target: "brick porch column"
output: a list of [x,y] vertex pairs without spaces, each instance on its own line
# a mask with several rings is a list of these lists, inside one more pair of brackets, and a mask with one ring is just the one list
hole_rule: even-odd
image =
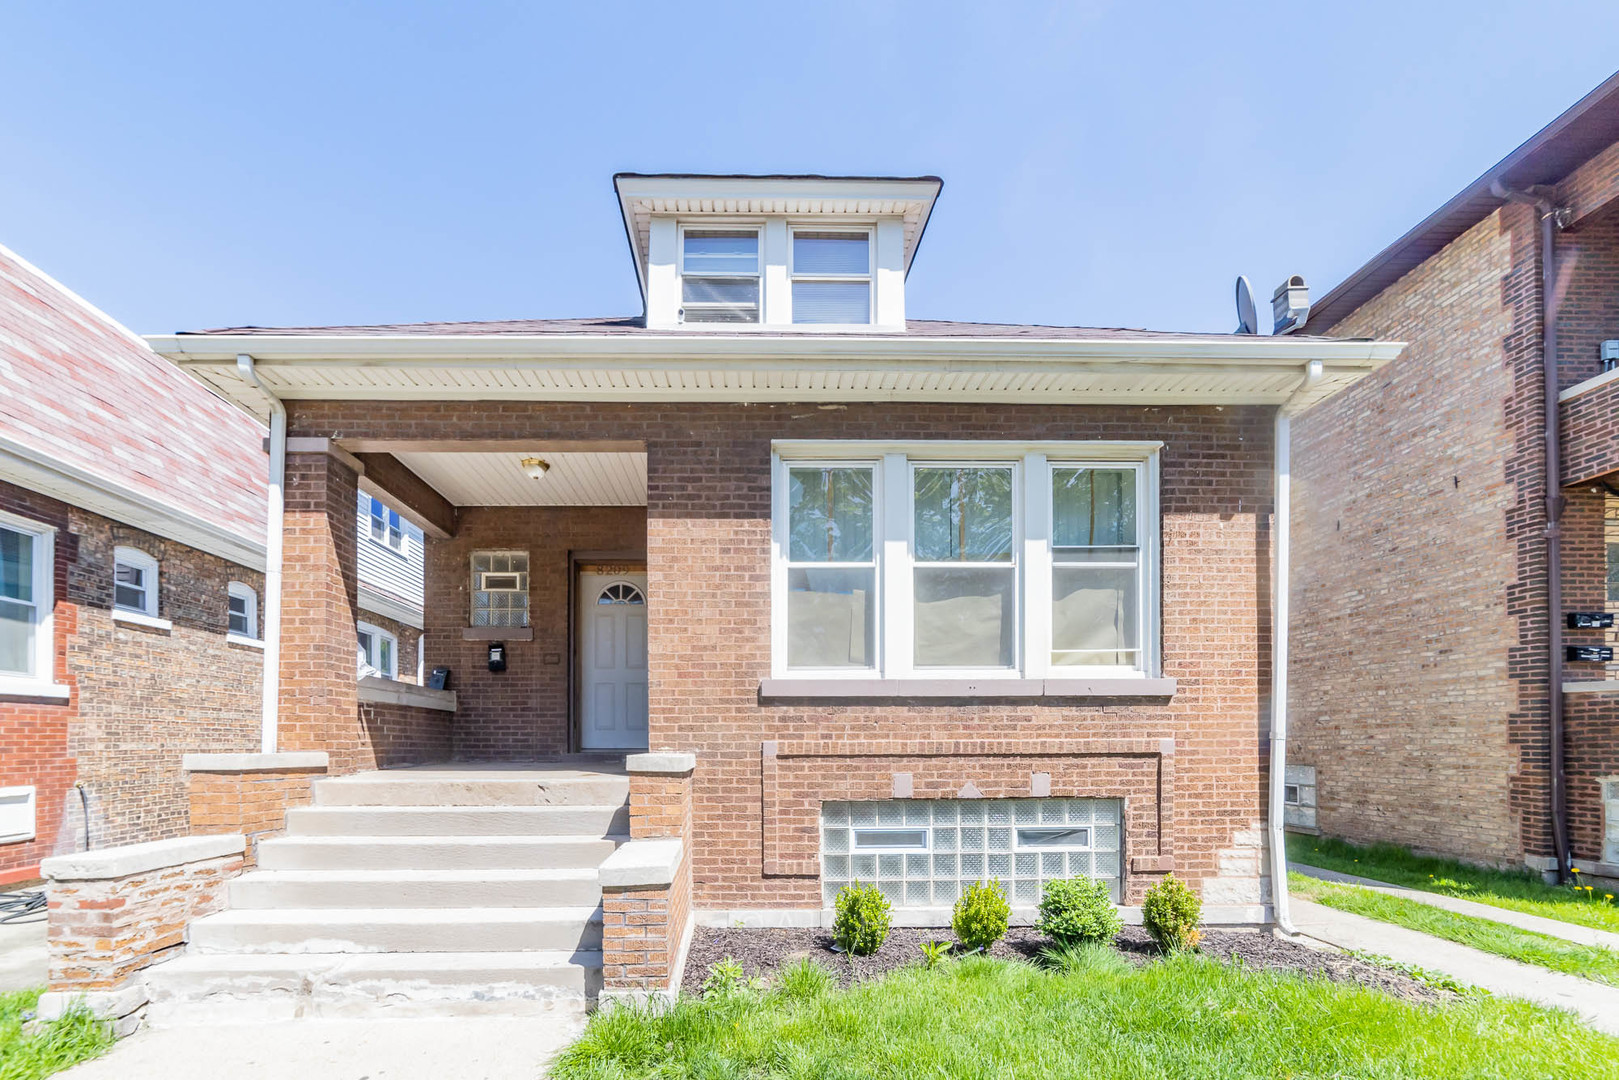
[[325,751],[330,755],[330,773],[341,774],[368,767],[360,725],[356,669],[357,547],[356,510],[361,463],[326,439],[288,439],[285,509],[278,752]]

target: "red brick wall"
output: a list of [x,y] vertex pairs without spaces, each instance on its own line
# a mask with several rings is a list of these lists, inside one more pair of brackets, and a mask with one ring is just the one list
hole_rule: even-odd
[[[85,821],[74,780],[82,781],[89,811],[91,844],[98,847],[183,836],[189,831],[185,778],[180,767],[183,752],[257,750],[262,650],[226,643],[229,581],[243,581],[262,593],[261,574],[0,481],[0,508],[57,526],[55,588],[56,678],[74,688],[70,703],[0,701],[0,785],[36,785],[38,813],[35,842],[0,846],[0,878],[31,875],[41,857],[84,848]],[[160,615],[174,624],[166,632],[112,621],[113,555],[118,545],[138,548],[160,560]]]
[[309,768],[235,772],[195,771],[188,776],[188,800],[191,831],[196,835],[241,833],[247,841],[242,863],[249,868],[256,865],[257,846],[261,840],[284,832],[286,811],[290,808],[308,805],[312,799],[312,783],[326,774],[325,768]]
[[[1269,641],[1271,411],[1258,408],[1033,407],[965,404],[794,406],[299,402],[290,405],[294,435],[387,439],[636,440],[649,454],[648,558],[650,583],[651,741],[654,747],[697,751],[701,762],[694,794],[695,903],[701,906],[821,906],[814,877],[765,875],[759,748],[766,741],[811,738],[838,741],[878,737],[924,741],[949,751],[951,741],[986,737],[1071,743],[1120,734],[1176,741],[1176,815],[1170,827],[1177,872],[1222,902],[1255,902],[1264,781],[1261,751]],[[1163,644],[1166,674],[1181,681],[1170,702],[1046,701],[759,702],[759,680],[769,672],[769,568],[770,442],[771,438],[966,439],[1160,439],[1165,443],[1162,462]],[[987,762],[964,755],[955,760],[965,781]],[[1235,866],[1229,890],[1220,879],[1222,859]],[[833,763],[822,773],[831,785],[841,768]],[[437,637],[429,637],[429,660],[439,655]]]
[[[647,510],[637,507],[503,507],[462,509],[458,534],[450,540],[427,540],[426,599],[428,665],[451,667],[451,687],[459,693],[454,728],[455,756],[473,759],[525,757],[568,752],[571,669],[568,636],[571,596],[570,553],[614,553],[645,558]],[[529,552],[531,642],[506,635],[507,670],[497,673],[487,670],[488,640],[466,640],[462,634],[470,625],[470,558],[478,550],[521,550]]]

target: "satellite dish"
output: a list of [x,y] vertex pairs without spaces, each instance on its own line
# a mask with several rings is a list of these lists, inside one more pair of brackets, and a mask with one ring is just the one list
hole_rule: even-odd
[[1246,276],[1239,275],[1236,281],[1235,296],[1239,325],[1234,333],[1257,335],[1257,314],[1249,282]]

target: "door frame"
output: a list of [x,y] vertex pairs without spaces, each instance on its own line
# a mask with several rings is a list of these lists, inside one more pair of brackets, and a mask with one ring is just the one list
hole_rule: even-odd
[[[570,551],[567,596],[567,672],[569,720],[568,725],[568,748],[571,753],[593,752],[582,748],[582,656],[579,644],[578,609],[579,594],[578,581],[582,565],[596,563],[622,563],[638,567],[637,572],[648,572],[646,551]],[[649,581],[647,596],[650,623],[651,589]],[[648,672],[650,684],[651,657],[649,649]]]

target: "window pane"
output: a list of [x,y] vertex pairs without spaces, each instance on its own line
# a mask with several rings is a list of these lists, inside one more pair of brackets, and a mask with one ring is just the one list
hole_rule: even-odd
[[915,557],[920,562],[966,561],[971,562],[1010,562],[1012,557],[1012,470],[1008,468],[917,468],[914,473]]
[[872,560],[873,542],[872,470],[863,468],[794,468],[789,470],[789,510],[790,560],[796,562],[866,562]]
[[1136,540],[1135,474],[1134,470],[1065,468],[1055,468],[1053,472],[1053,543],[1055,547],[1120,545],[1135,546]]
[[710,279],[684,278],[683,283],[683,320],[689,323],[755,323],[759,321],[758,308],[759,284],[757,279],[727,278]]
[[1116,665],[1135,666],[1138,643],[1137,618],[1137,571],[1133,568],[1097,568],[1059,565],[1053,568],[1052,664],[1057,665]]
[[798,231],[793,234],[793,274],[798,275],[866,275],[870,273],[869,234],[860,233]]
[[684,235],[682,274],[725,273],[757,274],[758,270],[758,233],[753,231],[717,230],[687,230]]
[[385,674],[391,675],[394,671],[393,662],[393,641],[386,637],[380,637],[378,641],[378,668]]
[[788,666],[796,668],[871,668],[874,662],[875,616],[874,595],[875,569],[794,569],[789,572],[788,619]]
[[792,287],[792,316],[794,324],[865,324],[870,322],[870,283],[865,281],[855,282],[836,281],[794,280]]
[[33,558],[34,542],[33,537],[10,529],[0,528],[0,597],[25,602],[33,602]]
[[885,848],[889,849],[902,848],[924,851],[928,849],[928,829],[889,829],[885,830],[869,829],[856,830],[853,834],[853,843],[855,848]]
[[11,674],[33,675],[34,653],[34,610],[31,606],[0,599],[0,672]]
[[914,572],[914,664],[919,667],[1012,667],[1015,657],[1014,574],[1009,566],[976,568],[917,568]]
[[1619,543],[1608,543],[1606,547],[1607,585],[1607,598],[1610,602],[1619,601]]
[[115,593],[114,600],[115,606],[141,611],[145,610],[146,592],[143,586],[144,573],[141,569],[118,564],[115,571]]
[[1017,843],[1019,848],[1090,848],[1089,828],[1048,827],[1033,827],[1017,829]]

